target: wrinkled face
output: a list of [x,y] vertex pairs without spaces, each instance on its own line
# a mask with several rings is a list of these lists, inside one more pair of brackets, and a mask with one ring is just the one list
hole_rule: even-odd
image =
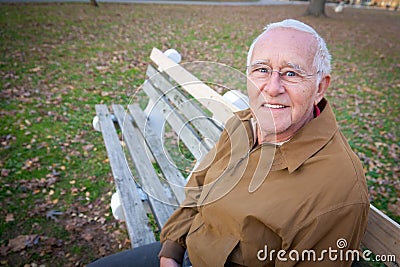
[[276,28],[266,33],[259,39],[255,45],[251,59],[249,71],[247,88],[252,112],[258,123],[259,129],[258,137],[260,142],[267,141],[284,141],[289,139],[302,127],[313,118],[314,103],[318,103],[322,98],[325,91],[329,83],[329,76],[323,78],[318,86],[316,71],[313,66],[314,57],[317,47],[317,42],[311,34],[292,29],[284,28]]

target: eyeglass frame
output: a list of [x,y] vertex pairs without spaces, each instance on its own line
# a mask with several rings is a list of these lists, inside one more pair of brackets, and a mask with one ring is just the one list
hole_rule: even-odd
[[[288,67],[293,69],[287,71],[275,70],[266,63],[268,62],[263,61],[257,62],[256,60],[256,62],[250,65],[246,66],[247,72],[247,76],[254,79],[261,79],[261,77],[251,77],[251,71],[249,74],[249,68],[253,67],[258,65],[267,69],[267,73],[270,75],[265,78],[264,76],[265,82],[269,82],[272,76],[273,71],[274,72],[278,73],[280,80],[281,81],[285,83],[294,84],[298,84],[304,81],[304,79],[307,79],[319,74],[323,72],[321,71],[317,71],[316,73],[312,74],[306,74],[304,70],[298,65],[293,63],[287,63],[287,67],[283,67],[283,69]],[[301,80],[297,81],[289,81],[282,78],[286,72],[293,72],[297,74]]]

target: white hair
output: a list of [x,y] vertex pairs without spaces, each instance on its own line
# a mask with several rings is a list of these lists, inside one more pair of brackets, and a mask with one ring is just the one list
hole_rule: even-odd
[[330,74],[331,70],[331,56],[324,40],[313,28],[306,24],[297,20],[291,19],[287,19],[280,22],[273,23],[266,26],[263,31],[259,36],[255,38],[249,49],[247,57],[247,66],[250,65],[254,47],[257,41],[266,33],[273,29],[280,28],[289,28],[304,32],[309,33],[313,35],[317,42],[317,47],[316,52],[314,57],[313,66],[319,74],[318,77],[318,84],[324,73],[325,74]]

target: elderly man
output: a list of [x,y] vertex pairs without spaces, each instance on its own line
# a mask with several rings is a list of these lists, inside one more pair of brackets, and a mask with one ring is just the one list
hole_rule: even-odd
[[[247,69],[250,110],[238,112],[228,123],[219,141],[192,176],[187,187],[187,198],[166,224],[161,234],[162,249],[160,253],[162,266],[175,266],[167,263],[179,263],[186,248],[192,266],[351,266],[351,260],[339,255],[349,249],[358,249],[366,225],[369,206],[365,179],[360,161],[352,151],[339,129],[330,106],[323,97],[330,83],[330,56],[324,40],[310,27],[296,20],[286,20],[268,26],[252,45],[248,55]],[[332,250],[337,252],[336,258]]]
[[238,112],[228,121],[218,142],[193,173],[186,187],[186,199],[166,223],[161,233],[161,242],[119,255],[119,259],[137,266],[139,258],[150,266],[158,263],[157,252],[162,267],[191,264],[197,266],[351,266],[352,260],[346,252],[358,249],[366,226],[369,205],[365,179],[360,161],[352,151],[339,129],[331,108],[324,95],[330,83],[330,55],[322,38],[310,27],[296,20],[287,20],[267,26],[262,34],[255,39],[248,53],[247,74],[250,109]]

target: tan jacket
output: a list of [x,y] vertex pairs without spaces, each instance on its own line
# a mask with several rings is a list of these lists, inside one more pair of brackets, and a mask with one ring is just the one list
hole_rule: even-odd
[[226,265],[263,266],[351,266],[351,254],[345,258],[347,249],[358,249],[366,226],[369,207],[366,183],[361,163],[351,149],[337,126],[334,115],[327,101],[323,99],[319,105],[321,114],[306,125],[288,142],[280,146],[268,144],[256,145],[254,137],[249,110],[238,112],[227,124],[218,142],[191,176],[186,189],[186,199],[170,218],[162,230],[161,239],[163,246],[160,255],[180,260],[186,248],[193,266],[222,266]]

